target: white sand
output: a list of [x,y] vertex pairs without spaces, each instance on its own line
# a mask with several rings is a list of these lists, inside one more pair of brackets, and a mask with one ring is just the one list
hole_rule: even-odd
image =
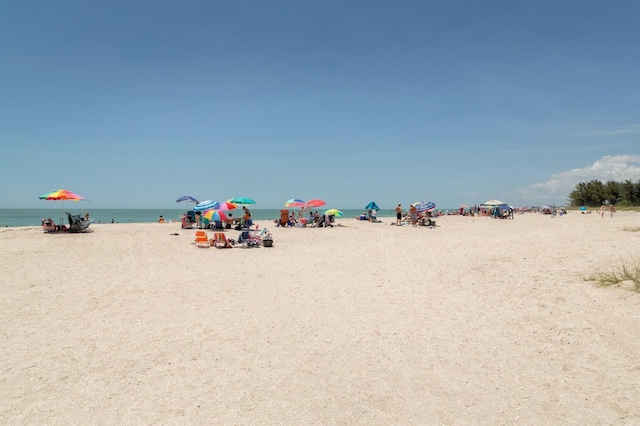
[[621,288],[597,288],[581,276],[640,257],[640,232],[623,231],[624,226],[640,226],[640,214],[620,212],[613,218],[573,213],[559,219],[535,214],[517,215],[514,221],[459,217],[438,218],[436,229],[389,226],[390,217],[382,225],[339,218],[345,226],[326,229],[278,229],[263,221],[274,233],[274,248],[197,249],[192,243],[194,231],[181,230],[179,224],[93,224],[91,234],[44,235],[39,228],[9,228],[0,230],[2,372],[0,378],[0,419],[2,424],[309,424],[384,425],[431,424],[640,424],[640,295]]

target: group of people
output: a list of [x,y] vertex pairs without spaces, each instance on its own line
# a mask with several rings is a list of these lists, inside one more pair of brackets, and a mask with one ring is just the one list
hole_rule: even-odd
[[[46,232],[66,232],[69,228],[63,223],[56,225],[54,220],[50,217],[41,219],[41,225]],[[90,215],[87,211],[87,213],[79,219],[83,222],[90,222]]]
[[326,214],[320,215],[318,211],[309,211],[308,218],[305,218],[302,210],[298,213],[298,218],[293,211],[287,214],[285,209],[283,215],[280,219],[273,220],[276,226],[285,227],[283,226],[292,227],[302,227],[306,226],[319,227],[333,227],[333,223],[335,223],[335,219],[333,215],[328,215]]
[[[194,223],[196,228],[201,228],[205,227],[209,228],[222,230],[223,229],[230,229],[235,226],[248,227],[253,226],[252,216],[250,211],[246,206],[242,206],[243,211],[242,218],[235,218],[232,213],[226,213],[226,217],[225,220],[204,222],[208,219],[202,219],[202,211],[190,211],[181,217],[183,221],[183,228],[187,226],[191,228]],[[166,221],[161,215],[158,222],[162,223]]]
[[416,207],[412,204],[407,212],[403,212],[402,204],[398,204],[394,210],[396,213],[396,225],[399,226],[403,224],[403,223],[407,223],[414,227],[421,226],[434,226],[435,224],[432,218],[433,216],[431,211],[418,211]]
[[606,211],[609,210],[610,212],[610,216],[613,217],[613,216],[616,211],[613,205],[609,205],[607,208],[607,205],[603,204],[600,209],[600,213],[602,218],[604,217]]
[[370,222],[378,222],[377,217],[377,210],[375,209],[369,209],[364,212],[360,216],[355,218],[362,220],[366,220]]

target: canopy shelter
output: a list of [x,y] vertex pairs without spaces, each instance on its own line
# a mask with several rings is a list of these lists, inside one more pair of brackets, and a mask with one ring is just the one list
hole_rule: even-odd
[[379,211],[380,209],[376,203],[375,201],[371,201],[365,208],[367,210],[374,210]]
[[506,205],[506,203],[500,200],[494,199],[493,199],[481,204],[481,206],[488,207],[494,207],[504,205]]

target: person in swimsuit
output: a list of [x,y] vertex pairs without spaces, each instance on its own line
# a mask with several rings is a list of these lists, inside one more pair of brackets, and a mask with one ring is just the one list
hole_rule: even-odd
[[398,204],[398,205],[395,209],[397,221],[396,225],[400,225],[401,224],[402,216],[402,209],[401,204]]

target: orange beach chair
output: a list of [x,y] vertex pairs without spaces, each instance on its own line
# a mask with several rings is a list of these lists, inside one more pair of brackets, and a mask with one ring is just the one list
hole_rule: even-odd
[[217,248],[232,248],[232,245],[230,241],[223,232],[216,232],[213,236],[213,245]]
[[197,230],[195,234],[195,241],[196,247],[203,248],[207,248],[211,246],[211,244],[205,231],[203,230]]

